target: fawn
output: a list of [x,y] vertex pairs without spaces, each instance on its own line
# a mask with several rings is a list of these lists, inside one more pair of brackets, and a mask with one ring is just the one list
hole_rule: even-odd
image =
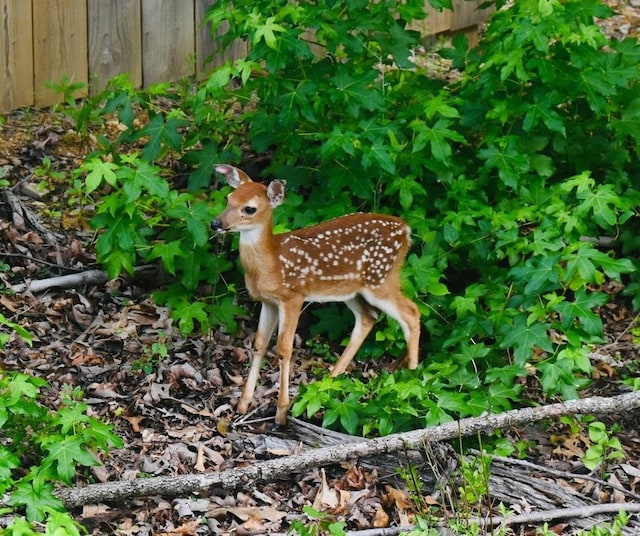
[[355,324],[348,344],[330,373],[333,377],[344,372],[375,323],[378,313],[382,311],[399,322],[407,344],[407,364],[410,369],[417,368],[420,330],[420,316],[417,306],[401,293],[400,272],[410,244],[410,228],[401,218],[386,215],[358,213],[336,218],[317,225],[277,235],[272,232],[272,210],[283,202],[285,195],[285,181],[275,180],[267,186],[252,181],[246,173],[230,165],[218,165],[214,167],[235,190],[228,195],[226,208],[210,225],[217,232],[240,232],[239,249],[240,258],[245,274],[245,282],[251,296],[262,303],[251,366],[237,409],[241,414],[248,411],[259,375],[262,361],[275,328],[278,324],[277,353],[279,361],[279,393],[275,422],[280,425],[285,424],[289,407],[289,376],[294,337],[302,307],[304,302],[344,302],[355,315]]

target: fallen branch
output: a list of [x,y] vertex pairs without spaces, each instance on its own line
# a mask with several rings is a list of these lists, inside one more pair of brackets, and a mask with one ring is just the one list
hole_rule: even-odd
[[[33,280],[26,283],[12,285],[11,289],[16,292],[23,292],[28,291],[34,293],[40,292],[54,288],[76,288],[87,285],[100,285],[109,281],[109,277],[106,271],[95,269],[87,271],[37,280]],[[157,268],[152,265],[144,265],[135,267],[134,271],[135,277],[159,277]]]
[[507,526],[526,524],[534,524],[544,522],[548,522],[560,519],[571,519],[591,517],[596,515],[617,513],[621,511],[628,513],[636,513],[640,512],[640,504],[636,503],[605,503],[578,507],[554,509],[550,510],[532,512],[525,514],[502,516],[496,516],[489,518],[473,518],[469,519],[469,523],[476,523],[481,526],[485,527],[490,526],[497,527],[503,524]]
[[8,188],[2,188],[0,191],[0,196],[4,198],[7,205],[11,208],[12,214],[12,221],[15,227],[20,230],[25,230],[29,227],[33,229],[44,237],[49,244],[56,244],[62,241],[62,235],[49,231],[40,221],[38,217]]
[[368,440],[364,440],[312,450],[277,459],[258,462],[244,468],[236,468],[216,473],[183,475],[172,477],[159,477],[88,485],[82,488],[60,489],[55,493],[68,508],[92,503],[120,501],[128,498],[158,495],[169,497],[181,496],[203,491],[230,490],[251,486],[287,477],[294,473],[310,468],[340,463],[344,461],[377,454],[395,452],[433,442],[447,441],[458,437],[491,433],[500,429],[505,429],[563,415],[625,413],[640,407],[640,392],[632,392],[609,398],[595,397],[531,408],[510,411],[499,414],[464,419],[434,427]]
[[[640,513],[640,504],[634,503],[605,503],[603,504],[591,505],[582,507],[564,508],[533,512],[525,514],[502,516],[496,516],[489,518],[469,518],[464,521],[470,525],[475,524],[483,528],[529,524],[535,524],[543,522],[549,522],[561,519],[572,519],[590,517],[603,514],[613,514],[623,511],[627,513]],[[409,525],[400,527],[391,527],[379,529],[370,529],[346,532],[347,536],[396,536],[404,532],[410,532],[416,526]],[[446,522],[438,522],[437,527],[445,530]]]
[[[583,480],[596,483],[603,487],[607,487],[616,490],[634,500],[640,501],[640,495],[631,491],[623,486],[594,477],[587,474],[578,474],[565,471],[561,471],[530,462],[525,460],[503,457],[495,455],[490,455],[491,460],[500,462],[506,465],[513,465],[522,467],[538,473],[545,473],[560,478],[570,480]],[[478,456],[482,454],[479,450],[470,449],[469,453]]]
[[109,277],[106,271],[98,270],[88,270],[88,271],[54,277],[38,280],[34,280],[27,283],[23,283],[11,286],[15,292],[23,292],[27,291],[35,293],[54,288],[75,288],[86,285],[95,285],[102,284],[108,281]]

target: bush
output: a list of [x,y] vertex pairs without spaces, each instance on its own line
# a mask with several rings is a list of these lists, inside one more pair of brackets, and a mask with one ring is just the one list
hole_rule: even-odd
[[83,395],[77,390],[68,390],[63,393],[60,407],[53,412],[38,401],[40,391],[48,386],[44,380],[24,374],[0,371],[0,429],[5,440],[0,443],[0,494],[6,497],[7,507],[0,510],[4,514],[12,513],[13,520],[2,534],[37,534],[31,523],[44,523],[48,534],[80,534],[81,528],[73,519],[53,492],[55,484],[72,484],[78,468],[94,466],[100,464],[92,452],[105,451],[112,447],[122,447],[122,441],[111,431],[111,426],[87,415],[87,405],[78,401]]
[[[127,129],[84,165],[103,168],[108,153],[115,168],[88,183],[90,190],[106,182],[117,188],[105,197],[95,224],[108,230],[118,221],[123,233],[104,232],[98,252],[113,274],[132,268],[137,259],[160,258],[178,281],[159,295],[181,314],[193,307],[183,332],[220,321],[229,323],[235,310],[233,284],[199,302],[191,298],[205,282],[215,286],[233,265],[218,253],[213,262],[203,226],[223,205],[223,192],[199,193],[208,182],[212,161],[240,160],[240,148],[269,158],[262,176],[286,178],[292,191],[278,217],[279,227],[298,227],[359,209],[401,214],[413,227],[414,246],[405,271],[405,289],[419,303],[426,329],[422,366],[414,375],[379,376],[362,389],[356,378],[341,378],[307,386],[293,411],[310,415],[323,411],[325,423],[338,422],[351,431],[382,433],[510,407],[521,396],[522,376],[535,377],[545,394],[574,397],[589,380],[588,346],[603,340],[598,309],[610,299],[601,286],[608,279],[618,280],[637,269],[631,254],[637,249],[638,161],[640,47],[635,40],[606,40],[594,19],[608,17],[609,9],[596,0],[524,0],[495,12],[478,47],[470,51],[463,36],[440,53],[461,73],[454,81],[441,80],[409,61],[420,37],[408,28],[411,21],[423,17],[423,0],[333,3],[220,0],[206,15],[214,32],[226,23],[223,45],[245,38],[251,46],[248,57],[222,66],[192,92],[157,92],[180,105],[164,109],[150,104],[154,96],[116,88],[104,95],[97,115],[117,113]],[[151,189],[144,184],[150,164],[172,152],[191,167],[188,194],[165,186],[157,168],[152,168]],[[388,384],[405,381],[412,385],[404,402],[385,402],[383,407],[407,407],[407,417],[386,423],[361,405],[378,392],[400,392]],[[148,136],[141,154],[131,161],[120,152]],[[618,237],[615,248],[605,249],[584,237]],[[148,123],[140,129],[132,119],[134,106],[148,114]],[[208,305],[218,303],[226,313],[216,317]],[[393,353],[399,333],[395,336],[383,336]],[[630,278],[627,291],[637,292],[638,282]]]

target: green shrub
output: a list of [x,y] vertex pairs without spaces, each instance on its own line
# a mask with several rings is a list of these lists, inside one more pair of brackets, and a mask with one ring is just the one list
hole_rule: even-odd
[[[606,279],[625,280],[629,294],[638,293],[633,253],[638,248],[638,168],[640,48],[635,40],[606,40],[594,20],[609,16],[609,9],[596,0],[523,0],[495,12],[478,46],[470,51],[463,36],[440,53],[461,73],[457,79],[443,81],[409,60],[420,36],[407,28],[411,20],[423,17],[423,1],[326,3],[223,0],[210,7],[207,17],[214,33],[226,23],[223,46],[243,38],[251,45],[248,57],[222,66],[193,90],[139,92],[114,86],[99,100],[88,103],[87,117],[116,113],[127,128],[116,140],[102,140],[102,150],[83,166],[84,173],[113,164],[113,173],[88,183],[89,189],[108,183],[115,189],[105,196],[94,223],[104,230],[97,250],[112,274],[131,269],[137,260],[159,258],[177,281],[157,295],[175,309],[184,333],[219,322],[232,326],[237,269],[220,250],[213,256],[204,230],[208,219],[222,208],[225,190],[199,193],[209,181],[213,161],[240,161],[240,149],[269,157],[262,176],[287,179],[290,190],[285,207],[276,214],[278,229],[298,227],[356,210],[392,212],[403,216],[412,226],[415,242],[405,270],[405,289],[419,304],[425,328],[422,365],[416,373],[383,374],[362,386],[357,378],[340,378],[307,386],[294,409],[341,425],[350,431],[382,433],[510,407],[522,395],[522,376],[534,376],[545,394],[574,398],[589,379],[588,347],[603,340],[598,309],[610,299],[601,288]],[[186,193],[167,185],[153,162],[169,155],[191,169]],[[400,333],[391,328],[376,343],[395,356]],[[385,420],[380,416],[395,405],[406,409],[406,417]],[[599,247],[593,237],[617,237],[615,248]],[[143,110],[149,121],[140,129],[133,120],[133,109]],[[122,153],[148,139],[137,157],[125,157]],[[153,106],[158,94],[176,106]],[[207,284],[218,290],[202,298],[199,293]]]
[[52,411],[39,402],[40,391],[49,387],[46,381],[24,374],[0,370],[0,427],[3,439],[0,443],[0,494],[8,498],[4,503],[8,506],[0,511],[5,514],[10,513],[15,516],[3,534],[36,534],[31,524],[35,522],[43,523],[50,534],[79,534],[81,528],[73,519],[53,492],[55,484],[71,485],[78,470],[100,464],[92,452],[105,451],[113,447],[122,447],[123,443],[112,431],[112,427],[87,414],[88,405],[79,401],[83,394],[77,389],[63,391],[59,408]]

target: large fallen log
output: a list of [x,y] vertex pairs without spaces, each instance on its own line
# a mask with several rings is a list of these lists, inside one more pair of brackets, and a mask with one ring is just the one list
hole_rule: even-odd
[[135,497],[154,496],[176,497],[204,491],[215,493],[219,490],[229,490],[252,487],[259,483],[273,481],[310,468],[324,466],[373,455],[400,451],[409,448],[418,448],[427,443],[445,441],[460,437],[483,434],[565,415],[586,414],[616,414],[625,413],[640,407],[640,392],[633,392],[613,397],[595,397],[477,417],[447,423],[434,427],[368,440],[362,440],[311,450],[277,459],[258,462],[243,468],[236,468],[216,473],[182,475],[171,477],[158,477],[87,485],[86,487],[59,489],[55,493],[68,508],[99,502],[116,502]]

